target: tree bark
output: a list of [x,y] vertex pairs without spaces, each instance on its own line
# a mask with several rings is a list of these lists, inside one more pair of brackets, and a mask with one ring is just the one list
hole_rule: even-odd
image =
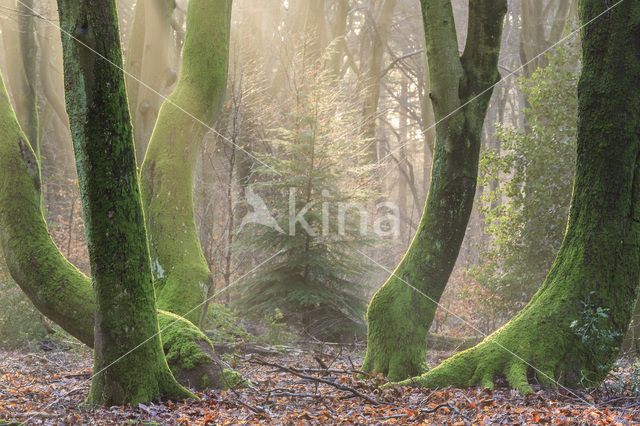
[[132,25],[130,45],[127,54],[126,64],[128,75],[126,80],[134,132],[134,139],[136,146],[137,162],[140,166],[144,159],[148,143],[155,125],[163,99],[161,95],[166,95],[171,86],[175,81],[177,73],[172,67],[170,61],[171,33],[172,29],[171,24],[172,16],[175,5],[175,0],[156,0],[151,2],[145,1],[137,1],[134,14],[134,21]]
[[346,43],[345,39],[347,31],[347,24],[350,7],[349,0],[338,0],[336,6],[335,22],[333,27],[332,40],[330,44],[331,50],[328,61],[332,76],[336,77],[340,76],[343,60],[345,47]]
[[[73,336],[90,347],[94,345],[94,325],[93,314],[95,307],[90,280],[67,261],[57,248],[50,236],[40,206],[40,175],[34,153],[26,143],[26,136],[21,132],[3,86],[0,95],[0,127],[3,131],[0,140],[0,240],[7,265],[12,277],[39,310]],[[227,387],[221,375],[225,367],[214,354],[211,342],[196,326],[184,319],[175,322],[175,315],[158,310],[158,319],[161,324],[173,324],[160,335],[168,362],[175,376],[186,386],[200,388],[208,387],[223,388]]]
[[106,0],[82,5],[69,0],[59,0],[58,5],[62,34],[66,101],[73,141],[86,230],[95,301],[94,373],[87,403],[106,406],[141,403],[164,397],[188,397],[193,396],[175,380],[166,362],[160,337],[149,254],[137,176],[133,137],[126,97],[115,0]]
[[14,102],[15,113],[23,130],[37,157],[40,157],[39,134],[39,123],[37,93],[37,47],[34,20],[32,9],[34,5],[33,0],[24,0],[19,3],[11,2],[11,9],[18,10],[17,25],[14,29],[10,23],[13,18],[6,19],[10,24],[3,32],[6,54],[8,78]]
[[[431,81],[431,98],[437,124],[431,183],[424,212],[417,232],[405,256],[393,274],[373,298],[368,309],[368,345],[363,370],[385,373],[391,380],[398,380],[422,373],[426,359],[426,339],[440,298],[457,259],[471,211],[475,194],[482,127],[492,90],[488,90],[499,78],[497,67],[500,48],[502,24],[507,7],[506,1],[484,0],[470,3],[467,43],[463,55],[459,57],[457,36],[450,0],[421,0]],[[415,290],[411,286],[429,296],[429,300]]]
[[156,281],[158,307],[183,316],[196,324],[199,319],[198,306],[202,303],[210,276],[209,266],[202,251],[195,224],[193,194],[194,169],[205,135],[214,121],[226,89],[228,63],[230,23],[232,0],[191,0],[187,15],[187,31],[183,55],[183,62],[178,83],[175,89],[161,108],[141,171],[141,187],[148,228],[153,270]]
[[[492,387],[495,376],[505,375],[511,387],[531,393],[531,381],[536,380],[544,385],[560,384],[570,387],[596,387],[606,376],[616,358],[631,317],[637,295],[640,275],[640,158],[640,47],[640,3],[626,0],[607,12],[608,1],[581,0],[580,5],[580,22],[585,26],[582,31],[583,67],[579,85],[578,152],[569,222],[563,243],[545,282],[526,307],[508,323],[475,347],[451,358],[421,377],[406,382],[430,387],[479,385]],[[594,316],[598,318],[596,325],[586,332],[579,330]]]
[[369,163],[376,163],[378,160],[378,146],[376,138],[377,111],[379,103],[380,96],[382,65],[384,56],[386,39],[390,29],[397,0],[384,0],[381,10],[378,22],[373,21],[369,24],[373,26],[372,44],[369,65],[364,82],[363,119],[363,123],[362,130],[364,138],[369,140],[368,159]]

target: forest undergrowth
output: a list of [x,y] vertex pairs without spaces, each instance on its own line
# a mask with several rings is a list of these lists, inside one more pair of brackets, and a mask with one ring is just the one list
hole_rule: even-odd
[[[317,344],[304,347],[253,345],[235,347],[235,352],[223,355],[251,382],[247,387],[224,391],[212,390],[197,394],[199,400],[167,401],[123,407],[95,408],[83,406],[90,384],[92,359],[90,350],[44,346],[34,351],[24,349],[0,352],[0,424],[169,424],[192,425],[225,424],[444,424],[635,424],[640,422],[640,367],[622,359],[603,386],[590,393],[573,390],[544,389],[534,386],[535,393],[525,396],[499,382],[494,389],[470,388],[465,390],[382,387],[387,381],[379,376],[361,375],[358,369],[362,362],[365,348]],[[429,364],[434,365],[449,356],[451,352],[429,351]]]

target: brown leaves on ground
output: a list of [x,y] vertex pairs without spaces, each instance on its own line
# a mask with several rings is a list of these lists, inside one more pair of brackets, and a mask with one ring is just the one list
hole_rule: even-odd
[[[343,351],[331,349],[322,354],[300,351],[274,356],[241,355],[236,366],[252,383],[249,388],[199,393],[200,401],[157,402],[130,407],[92,408],[81,406],[89,389],[91,360],[89,352],[66,352],[58,351],[33,353],[0,351],[0,420],[50,425],[67,424],[96,424],[149,423],[193,425],[230,424],[444,424],[456,425],[477,424],[603,424],[632,424],[640,422],[640,402],[632,396],[576,393],[565,391],[539,390],[534,394],[525,396],[502,387],[495,390],[472,388],[464,390],[451,389],[379,388],[385,381],[380,377],[366,377],[360,381],[356,367],[362,359],[343,355]],[[322,359],[324,367],[313,357]],[[356,394],[367,395],[368,401]]]

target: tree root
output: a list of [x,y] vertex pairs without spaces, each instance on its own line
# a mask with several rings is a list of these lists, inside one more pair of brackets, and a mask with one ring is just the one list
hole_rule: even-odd
[[217,356],[210,340],[194,324],[179,316],[165,311],[158,311],[158,318],[163,346],[168,364],[177,380],[185,386],[201,390],[206,388],[225,389],[244,383],[242,376],[235,372],[223,361]]

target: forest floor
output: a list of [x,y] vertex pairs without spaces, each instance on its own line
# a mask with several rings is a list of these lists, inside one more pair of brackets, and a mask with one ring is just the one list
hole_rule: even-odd
[[[197,394],[200,399],[176,402],[159,402],[126,407],[92,408],[81,406],[89,389],[92,359],[90,351],[83,350],[0,351],[0,420],[0,424],[124,424],[205,425],[210,424],[456,424],[640,424],[640,398],[632,394],[629,384],[638,387],[637,371],[628,366],[620,369],[605,387],[590,394],[537,388],[534,394],[524,396],[499,385],[494,390],[474,388],[463,390],[450,389],[378,388],[385,381],[379,377],[369,377],[358,381],[356,367],[362,363],[362,352],[351,349],[325,346],[307,350],[287,348],[241,351],[235,357],[235,367],[251,381],[252,386],[228,391],[209,391]],[[431,352],[430,366],[449,355],[442,352]]]

